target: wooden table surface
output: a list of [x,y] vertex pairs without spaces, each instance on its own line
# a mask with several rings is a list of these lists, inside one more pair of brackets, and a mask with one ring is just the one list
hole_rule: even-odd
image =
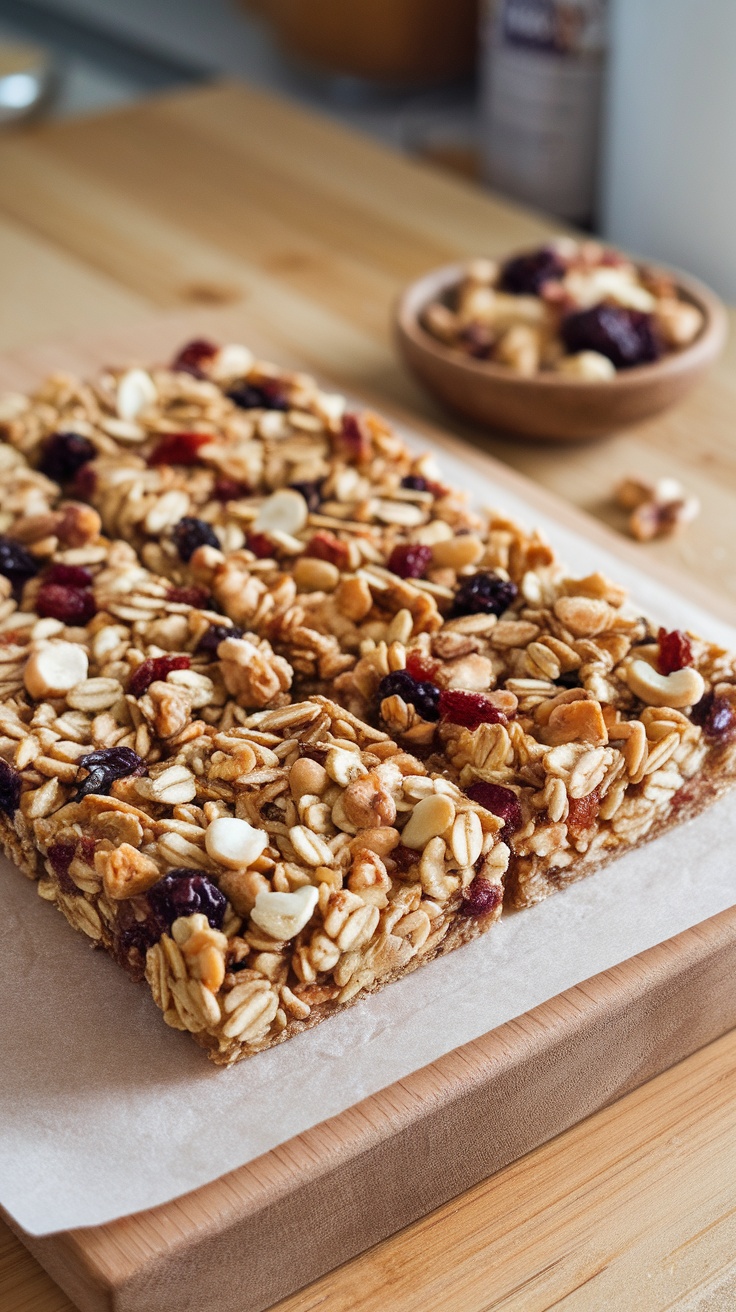
[[[72,333],[107,332],[158,310],[237,305],[245,323],[343,385],[370,392],[466,435],[524,473],[616,528],[624,525],[610,502],[611,486],[624,474],[677,477],[703,500],[704,513],[682,538],[641,548],[641,559],[669,563],[686,582],[724,590],[727,613],[736,618],[736,577],[731,552],[736,499],[736,339],[709,381],[673,414],[600,443],[579,447],[545,446],[474,433],[441,414],[404,374],[391,349],[388,309],[402,285],[432,266],[465,255],[496,254],[544,238],[551,226],[460,181],[390,153],[374,143],[263,94],[229,85],[169,96],[123,112],[7,134],[0,147],[0,350]],[[736,1036],[732,1033],[423,1220],[282,1303],[279,1312],[387,1312],[546,1312],[551,1308],[574,1312],[726,1312],[736,1305]],[[0,1306],[4,1312],[72,1312],[70,1302],[4,1227],[0,1226]]]

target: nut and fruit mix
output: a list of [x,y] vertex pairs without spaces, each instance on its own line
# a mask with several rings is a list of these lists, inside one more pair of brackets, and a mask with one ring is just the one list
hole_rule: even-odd
[[32,396],[0,398],[0,468],[5,492],[0,519],[0,814],[4,849],[69,921],[149,987],[168,1024],[191,1032],[216,1063],[229,1064],[309,1027],[401,975],[486,931],[507,905],[528,906],[702,807],[730,784],[736,765],[736,667],[732,655],[688,632],[657,628],[631,605],[623,588],[599,574],[570,576],[543,537],[496,512],[477,515],[443,479],[431,456],[412,454],[384,420],[319,389],[312,379],[256,361],[244,347],[190,342],[168,367],[108,370],[92,383],[55,374]]
[[691,344],[703,328],[703,314],[697,306],[683,298],[671,276],[635,264],[623,255],[594,241],[561,238],[537,250],[515,256],[502,263],[480,258],[469,263],[458,286],[446,297],[430,303],[423,311],[422,324],[436,339],[474,359],[503,365],[524,377],[550,371],[581,380],[602,381],[615,376],[618,371],[649,363]]

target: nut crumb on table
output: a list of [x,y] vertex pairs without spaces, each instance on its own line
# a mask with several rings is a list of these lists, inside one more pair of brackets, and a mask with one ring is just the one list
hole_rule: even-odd
[[67,919],[149,987],[168,1024],[191,1032],[217,1063],[228,1064],[291,1036],[404,973],[489,929],[505,904],[530,905],[703,806],[730,783],[736,761],[736,669],[732,655],[692,634],[661,629],[637,613],[623,588],[599,574],[570,577],[546,541],[498,512],[476,513],[443,479],[431,456],[414,456],[380,416],[352,410],[307,378],[258,361],[243,347],[190,342],[169,367],[106,370],[93,384],[55,374],[32,396],[0,399],[0,470],[5,491],[0,521],[0,804],[4,847]]

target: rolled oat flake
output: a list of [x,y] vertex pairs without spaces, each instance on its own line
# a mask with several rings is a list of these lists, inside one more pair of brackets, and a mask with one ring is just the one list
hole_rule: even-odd
[[485,177],[495,188],[519,200],[569,220],[587,225],[594,217],[606,35],[607,0],[486,0],[483,24],[484,46],[481,77],[482,152]]

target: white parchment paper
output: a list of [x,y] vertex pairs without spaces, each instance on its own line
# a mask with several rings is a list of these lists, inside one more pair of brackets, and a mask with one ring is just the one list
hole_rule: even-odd
[[[162,1203],[212,1180],[569,987],[736,903],[736,806],[729,796],[702,816],[533,909],[505,917],[487,937],[420,970],[326,1024],[229,1071],[215,1070],[187,1036],[168,1030],[145,989],[132,984],[110,960],[89,948],[6,862],[0,868],[0,906],[3,927],[0,974],[0,1204],[33,1235],[103,1222]],[[727,645],[736,645],[736,631],[525,506],[517,497],[496,490],[443,454],[440,461],[450,480],[470,488],[476,501],[500,505],[528,522],[540,523],[577,574],[599,567],[629,586],[644,610],[672,627],[691,627]]]

